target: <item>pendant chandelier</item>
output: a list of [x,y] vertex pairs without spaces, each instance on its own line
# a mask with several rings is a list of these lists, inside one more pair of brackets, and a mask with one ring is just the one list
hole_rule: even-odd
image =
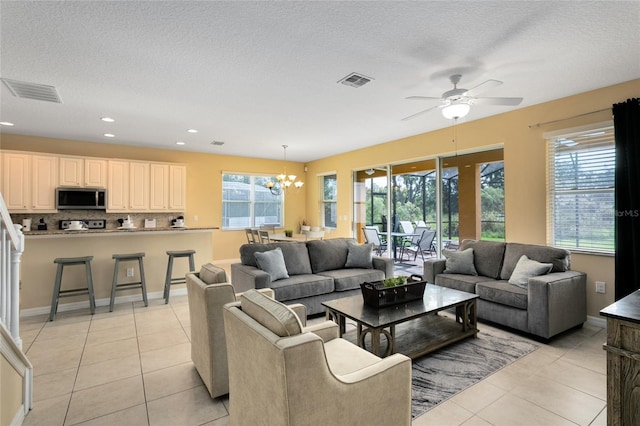
[[293,186],[297,189],[299,189],[305,184],[301,181],[296,181],[296,175],[287,175],[286,168],[286,150],[289,145],[282,145],[284,151],[284,155],[285,167],[283,173],[277,176],[276,177],[277,182],[269,181],[264,185],[270,190],[273,195],[280,195],[284,191],[288,189]]

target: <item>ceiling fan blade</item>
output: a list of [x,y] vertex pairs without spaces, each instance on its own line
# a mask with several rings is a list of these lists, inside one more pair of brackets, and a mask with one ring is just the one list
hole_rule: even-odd
[[479,98],[473,99],[473,103],[479,105],[496,105],[517,106],[522,102],[523,98],[521,97],[483,97]]
[[443,98],[438,97],[434,97],[416,96],[409,96],[411,97],[407,97],[404,99],[413,100],[440,100]]
[[441,106],[435,106],[430,108],[429,108],[404,118],[400,121],[406,121],[417,117],[427,113],[431,111],[432,110],[439,108]]
[[466,91],[462,96],[468,96],[472,97],[477,95],[487,90],[500,85],[504,83],[501,81],[491,79],[484,82]]

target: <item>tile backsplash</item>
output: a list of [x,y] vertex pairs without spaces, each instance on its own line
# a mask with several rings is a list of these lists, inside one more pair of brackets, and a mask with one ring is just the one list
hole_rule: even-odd
[[35,213],[27,214],[11,214],[12,221],[16,224],[22,224],[22,220],[26,218],[32,218],[31,230],[35,231],[42,217],[47,225],[47,230],[55,230],[59,229],[59,220],[83,220],[106,219],[106,229],[117,229],[120,225],[117,219],[126,219],[129,215],[135,227],[144,228],[145,219],[156,219],[156,228],[166,228],[172,225],[171,221],[176,218],[183,215],[183,213],[133,213],[129,214],[121,213],[109,213],[99,210],[67,210],[57,213],[47,213],[39,214]]

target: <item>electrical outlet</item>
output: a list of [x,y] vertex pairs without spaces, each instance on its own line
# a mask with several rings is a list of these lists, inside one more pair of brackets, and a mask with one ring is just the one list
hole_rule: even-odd
[[600,293],[604,294],[605,293],[606,283],[601,281],[597,281],[595,282],[596,288],[596,293]]
[[126,269],[126,276],[129,277],[134,277],[134,268],[132,267]]

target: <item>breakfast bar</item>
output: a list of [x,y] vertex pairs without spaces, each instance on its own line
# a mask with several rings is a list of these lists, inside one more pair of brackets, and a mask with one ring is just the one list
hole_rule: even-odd
[[[101,306],[109,304],[114,268],[113,253],[145,253],[144,264],[149,299],[162,298],[167,262],[167,251],[184,250],[195,250],[195,266],[211,261],[213,257],[213,233],[219,228],[213,227],[165,227],[156,228],[64,230],[33,231],[25,233],[25,244],[26,248],[21,260],[21,315],[34,315],[47,313],[50,308],[54,280],[56,272],[55,258],[68,258],[86,256],[93,256],[92,271],[96,305]],[[65,270],[64,286],[69,288],[84,286],[85,278],[81,271]],[[60,303],[59,312],[88,306],[86,297],[79,296],[66,298],[64,303]],[[119,293],[115,303],[131,300],[141,300],[140,290],[126,290]],[[174,275],[186,274],[189,264],[180,262],[174,265]],[[122,282],[139,280],[138,276],[128,277],[123,269],[118,280]],[[172,292],[185,291],[178,286]]]

